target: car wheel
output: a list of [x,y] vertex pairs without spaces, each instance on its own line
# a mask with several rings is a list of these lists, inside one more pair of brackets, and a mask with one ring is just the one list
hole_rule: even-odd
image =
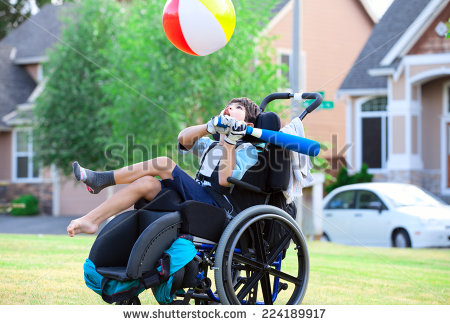
[[405,230],[401,229],[394,233],[393,240],[393,247],[402,248],[407,248],[411,247],[411,242],[410,238],[408,234]]
[[326,242],[331,242],[330,238],[329,237],[326,233],[323,233],[320,239],[321,241]]

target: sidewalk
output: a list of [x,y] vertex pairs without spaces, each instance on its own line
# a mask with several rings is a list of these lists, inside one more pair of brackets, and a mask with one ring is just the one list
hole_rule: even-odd
[[67,235],[66,229],[72,219],[77,218],[75,217],[33,216],[15,217],[7,215],[0,214],[0,233],[17,234],[62,234]]

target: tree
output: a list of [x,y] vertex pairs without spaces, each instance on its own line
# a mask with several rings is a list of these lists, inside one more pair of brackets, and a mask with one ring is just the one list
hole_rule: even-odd
[[71,172],[71,162],[79,160],[97,168],[102,167],[106,164],[106,158],[101,154],[111,133],[109,124],[100,114],[100,108],[108,104],[102,89],[102,80],[99,72],[107,65],[107,59],[102,55],[101,51],[114,33],[114,24],[116,13],[120,7],[113,1],[104,1],[86,0],[79,4],[75,4],[70,11],[78,14],[69,16],[66,20],[66,27],[62,34],[62,40],[51,54],[48,64],[44,65],[44,72],[48,79],[45,85],[45,90],[37,100],[34,111],[36,119],[35,131],[36,159],[46,166],[54,165],[61,169],[67,174]]
[[77,11],[78,20],[70,24],[63,34],[63,43],[51,58],[48,68],[52,71],[44,93],[39,100],[36,111],[38,135],[38,155],[46,165],[52,163],[69,173],[71,161],[78,160],[91,169],[115,168],[161,155],[168,155],[183,166],[191,167],[191,162],[181,161],[174,151],[179,131],[186,126],[205,122],[220,111],[231,97],[250,97],[258,103],[268,94],[286,86],[286,81],[278,73],[279,66],[274,61],[275,54],[269,39],[259,34],[268,20],[267,14],[276,1],[250,2],[243,0],[234,0],[238,25],[227,47],[205,57],[190,56],[173,47],[164,34],[161,21],[164,1],[152,0],[121,3],[85,0]]
[[[29,0],[22,0],[8,1],[0,1],[0,40],[8,34],[11,30],[16,28],[28,18],[30,17],[32,8]],[[35,0],[35,3],[39,8],[46,4],[51,2],[51,0]]]
[[262,28],[268,23],[270,10],[276,1],[251,2],[243,0],[233,0],[236,11],[237,22],[235,31],[230,41],[224,48],[206,57],[197,57],[188,55],[180,51],[170,44],[163,31],[161,20],[164,2],[154,0],[137,2],[122,13],[121,26],[118,33],[105,50],[112,66],[107,69],[115,72],[115,78],[111,78],[104,88],[112,105],[101,110],[113,126],[110,144],[124,143],[128,135],[133,134],[133,143],[149,148],[147,157],[123,149],[117,153],[122,159],[116,160],[126,164],[160,155],[168,155],[182,165],[176,150],[177,134],[185,126],[202,123],[220,112],[231,98],[247,96],[258,103],[268,94],[288,85],[277,72],[280,67],[274,63],[275,54],[269,38],[260,35]]

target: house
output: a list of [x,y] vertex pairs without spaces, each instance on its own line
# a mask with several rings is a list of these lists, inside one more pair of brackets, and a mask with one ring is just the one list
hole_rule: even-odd
[[[91,196],[82,185],[61,177],[55,168],[39,169],[33,161],[33,145],[31,129],[24,126],[24,117],[32,113],[33,103],[45,86],[42,64],[48,59],[45,51],[59,41],[62,25],[59,17],[67,14],[68,5],[46,5],[41,10],[0,41],[0,200],[9,201],[21,194],[31,193],[39,197],[42,213],[57,215],[82,215],[104,201],[113,190],[103,191],[99,195]],[[365,0],[302,0],[302,61],[306,91],[323,91],[327,101],[332,102],[336,92],[374,26],[375,19],[368,8]],[[327,142],[335,141],[333,150],[345,147],[345,105],[335,101],[333,109],[319,109],[305,123],[309,137]],[[263,31],[268,36],[276,36],[274,43],[279,61],[288,65],[292,49],[292,24],[293,0],[282,0],[272,14],[273,18]],[[338,158],[344,156],[345,151],[336,151]],[[331,150],[325,153],[331,160],[333,154]]]
[[[33,103],[42,91],[44,84],[42,65],[48,59],[46,51],[58,41],[61,33],[62,21],[58,18],[66,14],[66,10],[70,5],[49,5],[42,7],[38,14],[30,18],[0,41],[0,201],[8,202],[23,194],[32,194],[39,198],[41,213],[56,215],[82,215],[105,200],[108,194],[104,192],[94,196],[89,194],[81,184],[76,184],[71,180],[60,179],[59,174],[54,168],[40,169],[33,159],[33,143],[31,130],[27,118],[32,113]],[[85,202],[81,206],[78,202]]]
[[[346,107],[342,101],[335,101],[335,94],[351,67],[358,54],[367,40],[377,20],[366,0],[301,0],[301,68],[303,91],[312,92],[318,91],[323,93],[325,101],[329,104],[328,108],[320,108],[315,111],[304,120],[306,135],[310,138],[328,144],[330,149],[323,151],[321,155],[331,161],[331,168],[337,170],[340,165],[336,162],[345,161],[346,143],[345,121]],[[266,28],[266,35],[276,37],[273,43],[280,63],[289,64],[289,59],[292,53],[292,33],[294,1],[290,0],[285,2]]]
[[444,198],[450,196],[450,41],[445,38],[447,31],[446,23],[450,16],[450,0],[395,0],[374,29],[368,40],[339,89],[339,96],[346,102],[346,139],[350,148],[347,152],[347,163],[351,171],[358,171],[364,163],[368,165],[376,180],[402,182],[416,184]]

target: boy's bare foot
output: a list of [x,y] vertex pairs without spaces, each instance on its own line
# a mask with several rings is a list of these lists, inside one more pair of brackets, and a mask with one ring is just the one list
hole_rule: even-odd
[[86,220],[82,217],[71,221],[67,229],[68,234],[71,238],[77,234],[81,233],[92,234],[96,233],[98,229],[98,225],[89,221]]

